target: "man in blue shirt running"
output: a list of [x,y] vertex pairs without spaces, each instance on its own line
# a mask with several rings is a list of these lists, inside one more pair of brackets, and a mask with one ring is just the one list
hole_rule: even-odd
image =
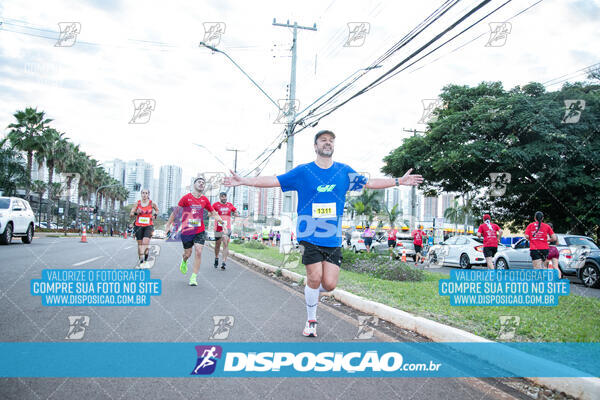
[[280,187],[283,192],[297,190],[298,198],[297,240],[304,248],[302,262],[305,266],[307,279],[305,290],[305,298],[308,318],[303,332],[303,336],[316,337],[316,313],[320,292],[333,291],[337,285],[341,261],[342,221],[346,192],[353,190],[360,190],[364,187],[372,189],[381,189],[402,185],[417,185],[423,181],[422,175],[411,175],[412,168],[400,178],[381,178],[368,180],[347,165],[331,160],[334,150],[335,134],[328,130],[321,130],[314,137],[314,148],[317,155],[316,161],[298,166],[284,174],[275,176],[242,177],[231,171],[232,176],[224,179],[224,186],[235,186],[242,185],[267,188],[272,187]]

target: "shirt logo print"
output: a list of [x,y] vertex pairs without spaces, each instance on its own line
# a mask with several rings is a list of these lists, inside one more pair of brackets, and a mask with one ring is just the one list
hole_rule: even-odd
[[330,185],[320,185],[317,187],[317,191],[320,192],[330,192],[333,190],[336,185],[334,184]]

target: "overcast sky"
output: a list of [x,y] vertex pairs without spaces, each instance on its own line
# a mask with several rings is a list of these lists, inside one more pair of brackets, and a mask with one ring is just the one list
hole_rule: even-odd
[[[154,165],[156,175],[161,164],[175,164],[183,167],[184,185],[197,172],[225,170],[210,153],[192,144],[203,144],[228,165],[233,166],[233,154],[225,148],[239,148],[238,170],[247,168],[284,128],[273,122],[279,112],[225,56],[197,46],[204,37],[204,22],[224,22],[225,31],[217,47],[225,51],[243,67],[274,100],[285,99],[290,76],[291,29],[272,26],[273,18],[306,26],[317,24],[317,31],[298,31],[297,96],[301,109],[349,75],[369,65],[443,3],[439,1],[402,2],[392,1],[293,1],[237,2],[205,1],[167,2],[71,1],[51,2],[3,0],[0,4],[0,125],[4,134],[14,112],[30,105],[46,112],[54,126],[98,160],[142,158]],[[533,81],[544,82],[600,62],[600,0],[575,1],[545,0],[509,22],[513,24],[504,46],[485,46],[490,38],[489,22],[503,22],[537,1],[516,0],[432,55],[373,90],[345,105],[313,128],[298,134],[295,141],[295,164],[314,160],[313,135],[319,129],[333,129],[337,135],[335,159],[376,176],[381,175],[382,159],[408,135],[402,128],[425,129],[419,122],[423,110],[422,99],[435,98],[447,83],[474,85],[482,81],[502,81],[505,89]],[[479,2],[462,0],[443,18],[379,68],[371,71],[358,82],[360,88],[393,66]],[[60,22],[77,22],[81,28],[73,46],[56,47]],[[129,124],[134,114],[134,99],[154,99],[155,107],[147,123]],[[351,22],[367,22],[370,28],[362,46],[345,47]],[[263,174],[283,173],[285,144],[272,158]],[[482,10],[487,13],[504,2],[495,0]],[[483,35],[458,51],[451,51],[480,35]]]

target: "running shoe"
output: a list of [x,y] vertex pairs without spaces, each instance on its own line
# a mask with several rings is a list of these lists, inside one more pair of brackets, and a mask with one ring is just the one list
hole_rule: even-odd
[[315,320],[310,320],[306,322],[306,325],[303,331],[303,335],[307,337],[317,337],[316,329],[317,321]]
[[197,286],[196,274],[191,274],[190,280],[189,281],[189,285],[192,286]]
[[224,261],[221,266],[221,269],[224,270],[226,269],[226,264]]
[[180,269],[181,273],[185,275],[187,272],[187,261],[182,259],[180,266]]
[[217,268],[218,267],[219,259],[220,258],[215,258],[214,263],[214,268]]

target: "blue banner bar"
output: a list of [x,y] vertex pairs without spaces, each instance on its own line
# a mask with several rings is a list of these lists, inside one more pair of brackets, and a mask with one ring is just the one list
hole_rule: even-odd
[[366,342],[338,343],[275,342],[271,343],[242,342],[194,343],[0,343],[0,377],[275,377],[600,377],[600,343],[370,343]]

